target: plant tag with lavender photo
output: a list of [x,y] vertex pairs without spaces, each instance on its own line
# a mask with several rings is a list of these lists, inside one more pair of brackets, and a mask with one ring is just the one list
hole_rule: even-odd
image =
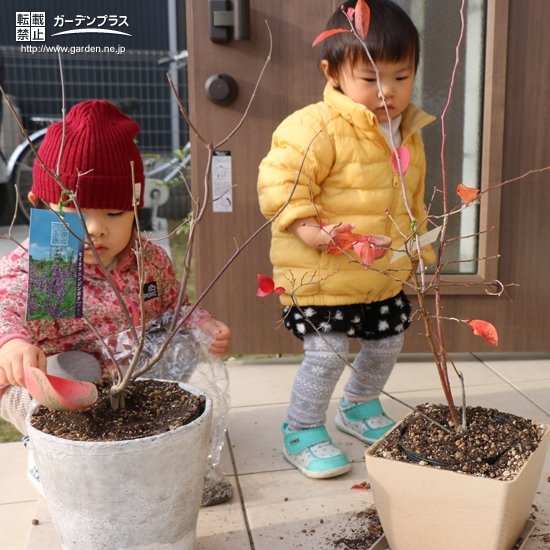
[[65,212],[61,218],[50,210],[31,209],[29,241],[29,267],[26,320],[74,318],[82,317],[83,299],[83,284],[84,230],[82,222],[77,213]]

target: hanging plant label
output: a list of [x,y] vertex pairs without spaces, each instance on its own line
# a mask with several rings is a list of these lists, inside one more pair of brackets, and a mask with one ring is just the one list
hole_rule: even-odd
[[60,217],[50,210],[32,209],[31,214],[29,240],[29,274],[28,279],[26,320],[74,318],[82,317],[83,301],[83,284],[84,230],[82,221],[76,213],[66,212]]

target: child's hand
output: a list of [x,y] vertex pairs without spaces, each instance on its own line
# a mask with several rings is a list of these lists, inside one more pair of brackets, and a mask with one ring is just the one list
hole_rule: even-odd
[[200,325],[200,329],[206,334],[212,337],[213,339],[208,351],[213,355],[220,357],[225,356],[229,351],[231,340],[231,330],[222,322],[216,319],[211,318]]
[[16,338],[10,340],[0,347],[0,384],[11,385],[25,387],[24,376],[24,370],[28,367],[37,367],[46,370],[46,355],[36,346],[23,339]]
[[300,239],[303,243],[312,248],[320,250],[325,250],[329,245],[333,243],[333,239],[336,234],[343,232],[351,232],[355,228],[355,224],[350,222],[342,222],[334,224],[319,225],[319,223],[315,218],[299,219],[292,223],[287,229]]

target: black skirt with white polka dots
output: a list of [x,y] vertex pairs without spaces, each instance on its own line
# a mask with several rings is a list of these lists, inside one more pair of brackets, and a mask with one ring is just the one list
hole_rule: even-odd
[[283,309],[283,319],[285,327],[291,331],[296,337],[303,339],[303,335],[310,334],[336,332],[346,333],[350,338],[379,339],[399,334],[408,328],[410,324],[411,306],[406,294],[402,291],[395,296],[382,301],[365,304],[357,304],[337,306],[288,306]]

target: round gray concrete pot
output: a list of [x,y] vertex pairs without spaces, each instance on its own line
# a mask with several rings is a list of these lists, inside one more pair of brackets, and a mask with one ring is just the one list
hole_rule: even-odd
[[[82,442],[63,439],[38,431],[27,422],[28,431],[39,470],[47,504],[63,549],[85,550],[122,549],[191,550],[195,545],[196,529],[208,452],[213,402],[206,396],[206,406],[202,415],[189,424],[163,434],[140,439],[109,442]],[[204,392],[186,384],[179,385],[196,396]]]

